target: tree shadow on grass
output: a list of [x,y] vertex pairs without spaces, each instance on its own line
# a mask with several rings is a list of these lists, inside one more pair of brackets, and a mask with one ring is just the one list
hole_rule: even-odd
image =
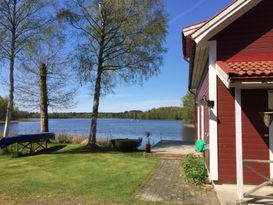
[[16,158],[21,157],[19,158],[25,157],[29,157],[38,155],[43,154],[47,154],[56,153],[60,150],[66,147],[68,145],[54,145],[56,146],[52,146],[46,149],[38,150],[35,151],[31,153],[30,154],[29,150],[21,150],[17,152],[14,148],[9,148],[11,149],[6,148],[4,151],[4,155],[2,150],[1,156],[2,155],[9,156],[9,157]]
[[67,146],[68,145],[62,144],[64,145],[55,145],[48,148],[46,149],[48,150],[42,150],[36,153],[39,154],[48,154],[57,152],[61,150]]
[[31,154],[29,153],[21,153],[10,155],[13,157],[28,157],[40,155],[48,155],[55,154],[53,155],[60,154],[97,154],[101,153],[101,154],[105,153],[116,154],[127,154],[132,155],[141,153],[144,151],[136,150],[124,152],[119,151],[117,148],[110,146],[98,146],[95,148],[91,148],[85,145],[78,146],[74,147],[69,147],[69,144],[52,144],[46,149],[40,150]]

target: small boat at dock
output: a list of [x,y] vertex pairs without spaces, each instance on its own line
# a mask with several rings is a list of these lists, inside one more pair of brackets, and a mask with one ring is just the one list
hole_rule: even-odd
[[116,147],[118,150],[123,151],[133,151],[137,150],[137,147],[140,146],[141,142],[142,142],[142,138],[136,139],[130,139],[127,138],[123,139],[112,139],[111,141],[112,145]]

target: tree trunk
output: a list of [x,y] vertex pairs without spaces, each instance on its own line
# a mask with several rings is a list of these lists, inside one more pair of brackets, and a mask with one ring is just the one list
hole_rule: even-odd
[[16,35],[16,21],[15,23],[16,15],[16,8],[17,2],[18,1],[14,0],[13,10],[12,29],[12,34],[10,52],[10,59],[9,57],[10,62],[9,79],[9,96],[7,109],[5,125],[4,130],[3,137],[7,137],[9,134],[9,130],[11,118],[14,106],[14,71],[15,53]]
[[101,81],[102,75],[101,68],[98,68],[97,77],[96,79],[95,90],[93,101],[93,107],[91,123],[90,131],[89,136],[88,145],[91,147],[96,147],[96,138],[97,122],[99,106],[100,97],[101,87]]
[[9,134],[9,129],[10,125],[11,117],[13,110],[14,92],[14,56],[13,54],[10,58],[10,64],[9,83],[9,94],[7,110],[6,114],[6,118],[4,130],[3,137],[7,137]]
[[97,73],[95,88],[95,90],[93,100],[93,108],[92,115],[91,124],[88,142],[88,146],[92,147],[96,147],[96,136],[97,126],[97,122],[99,107],[100,100],[101,86],[101,82],[103,71],[103,56],[104,52],[105,34],[105,26],[103,16],[102,18],[102,30],[100,36],[101,38],[99,48],[98,62]]
[[39,73],[40,77],[39,81],[40,93],[40,132],[47,132],[49,131],[48,124],[48,101],[47,82],[47,68],[45,64],[41,64],[39,68]]

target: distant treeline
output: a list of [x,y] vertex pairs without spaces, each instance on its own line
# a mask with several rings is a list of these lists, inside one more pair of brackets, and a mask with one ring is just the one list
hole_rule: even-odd
[[[181,120],[183,119],[185,123],[192,124],[193,122],[193,103],[194,103],[192,94],[189,93],[183,97],[183,107],[166,107],[156,108],[146,111],[134,110],[116,113],[99,113],[99,118],[115,118],[136,119],[157,119],[162,120],[166,119],[175,120]],[[50,113],[48,118],[55,119],[81,118],[90,118],[92,113],[83,112],[85,113],[69,112],[70,113],[64,112],[66,113]],[[39,118],[41,113],[35,112],[31,112],[21,111],[15,107],[15,111],[12,114],[12,120],[15,120],[25,118]],[[0,96],[0,121],[4,121],[6,116],[7,104],[7,99]]]
[[[178,120],[182,120],[182,112],[183,108],[179,107],[160,107],[162,108],[157,108],[146,111],[145,112],[137,110],[128,111],[116,113],[99,113],[99,118],[115,118],[134,119],[157,119],[161,120],[165,119]],[[84,113],[70,112],[68,113],[51,113],[49,114],[49,118],[54,119],[59,119],[78,118],[89,118],[91,117],[91,113]],[[39,118],[39,113],[24,113],[27,115],[23,118]]]
[[[7,108],[8,101],[7,98],[4,98],[0,96],[0,121],[5,121]],[[11,120],[14,120],[22,118],[28,118],[29,115],[30,117],[30,113],[22,111],[21,111],[16,107],[15,106],[14,111],[13,113],[12,111]]]

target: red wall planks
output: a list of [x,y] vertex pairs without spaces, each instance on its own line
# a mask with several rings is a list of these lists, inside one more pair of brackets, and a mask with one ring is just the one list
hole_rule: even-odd
[[[246,61],[273,60],[273,11],[272,13],[273,4],[273,0],[264,0],[259,4],[241,17],[211,39],[217,40],[217,60],[228,61]],[[269,160],[269,148],[268,138],[264,138],[264,134],[268,134],[268,130],[264,125],[258,113],[267,110],[267,90],[242,90],[242,108],[243,154],[243,159],[258,159]],[[236,182],[236,162],[235,133],[235,118],[234,89],[227,89],[218,78],[218,124],[219,176],[220,182]],[[244,167],[244,183],[259,183],[263,181],[258,175],[254,174]],[[269,177],[269,165],[253,165],[260,171],[265,175]]]
[[264,0],[259,4],[226,28],[216,35],[213,39],[217,41],[217,60],[228,61],[244,61],[267,60],[273,60],[273,23],[273,14],[272,10],[273,6],[273,0]]
[[[243,159],[254,159],[269,160],[269,146],[268,139],[263,136],[268,133],[268,129],[264,125],[259,113],[260,112],[267,110],[267,90],[242,90],[242,123],[243,145]],[[218,77],[218,133],[219,167],[219,181],[227,183],[236,183],[236,156],[235,133],[235,117],[234,94],[234,89],[227,89]],[[261,183],[263,179],[250,171],[244,165],[244,183],[249,184],[254,184]],[[267,177],[269,176],[269,164],[252,164],[252,167],[254,167]]]
[[[250,61],[273,60],[273,14],[272,10],[273,6],[273,0],[263,0],[263,1],[215,36],[212,40],[217,40],[217,60],[226,61]],[[217,81],[218,97],[218,137],[219,171],[219,181],[234,183],[236,182],[236,156],[235,123],[235,114],[234,89],[227,89],[219,78]],[[264,138],[264,134],[268,134],[268,130],[264,125],[258,113],[267,110],[267,90],[242,90],[242,114],[243,148],[243,159],[256,159],[269,160],[269,147],[268,138]],[[244,182],[249,184],[254,183],[259,183],[263,181],[260,177],[254,174],[244,167]],[[208,75],[206,75],[197,92],[197,99],[200,100],[204,96],[208,96]],[[263,164],[253,166],[265,175],[269,177],[269,165]],[[209,109],[205,106],[205,132],[209,135]],[[206,162],[209,168],[209,150],[206,154]]]
[[234,93],[234,89],[227,89],[220,79],[218,77],[217,81],[218,87],[217,85],[217,90],[218,112],[217,110],[218,118],[218,141],[219,163],[219,181],[224,182],[232,183],[236,182],[236,159],[235,136],[235,112]]
[[[242,126],[243,138],[243,159],[252,159],[269,160],[269,139],[263,136],[268,133],[268,128],[264,124],[259,112],[268,111],[268,99],[266,90],[255,90],[242,90],[242,122],[243,128]],[[244,181],[247,183],[259,183],[265,180],[255,174],[254,174],[245,167],[244,168]],[[251,165],[261,172],[265,176],[269,177],[269,164],[253,164]]]

